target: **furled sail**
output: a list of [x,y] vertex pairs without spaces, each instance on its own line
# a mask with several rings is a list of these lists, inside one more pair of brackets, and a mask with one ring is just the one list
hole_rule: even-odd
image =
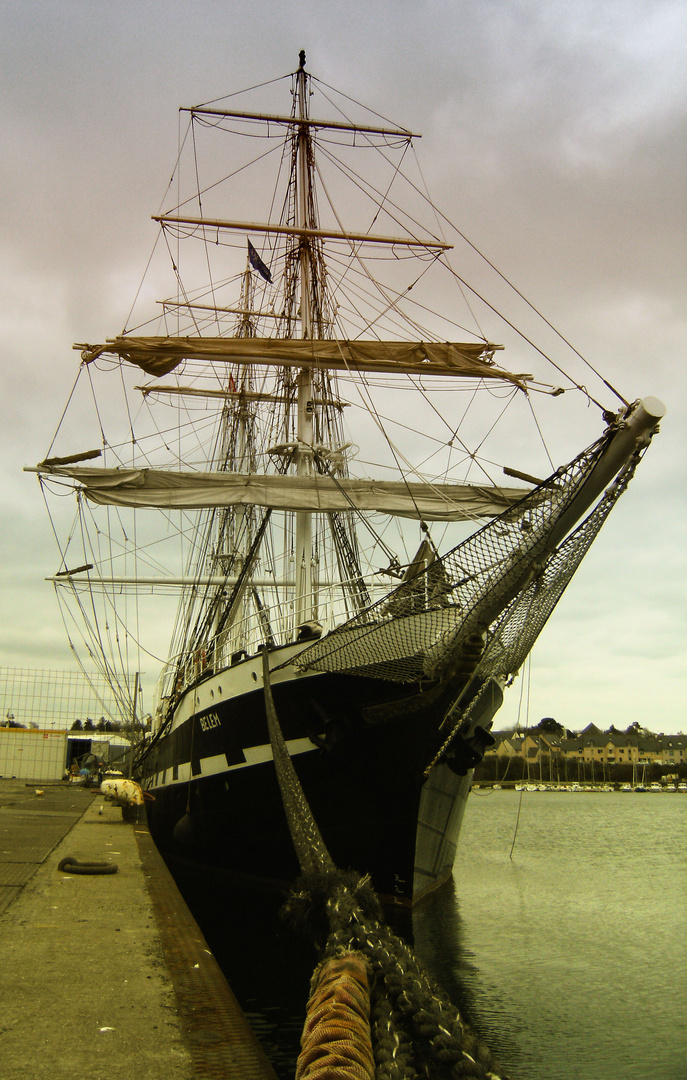
[[226,363],[305,368],[319,366],[333,370],[390,374],[440,375],[505,380],[523,388],[529,376],[513,374],[496,366],[492,359],[493,352],[500,347],[486,342],[470,343],[439,342],[435,343],[385,341],[350,341],[319,339],[239,338],[202,337],[119,337],[104,344],[79,346],[85,362],[90,362],[105,354],[116,355],[154,376],[166,375],[185,360],[222,361]]
[[191,509],[252,505],[284,510],[327,513],[346,510],[375,511],[408,518],[440,521],[470,520],[498,515],[526,494],[526,490],[464,484],[444,484],[335,477],[324,475],[264,475],[229,472],[182,472],[147,469],[101,469],[90,467],[57,467],[49,470],[51,474],[70,478],[82,486],[85,495],[96,503],[116,506]]

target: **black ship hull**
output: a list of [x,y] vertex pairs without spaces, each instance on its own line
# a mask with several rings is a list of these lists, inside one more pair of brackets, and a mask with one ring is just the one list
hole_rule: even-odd
[[[413,902],[450,876],[476,754],[474,748],[455,751],[425,777],[423,772],[445,734],[438,730],[456,693],[420,692],[420,688],[346,674],[300,675],[289,665],[279,670],[277,649],[272,689],[280,724],[306,797],[334,863],[370,876],[378,894],[399,902]],[[276,778],[267,729],[260,657],[254,657],[216,674],[205,674],[177,703],[171,728],[150,752],[145,783],[154,800],[149,803],[150,828],[161,850],[283,886],[293,882],[299,871]],[[487,727],[502,698],[497,685],[485,699],[479,722]]]

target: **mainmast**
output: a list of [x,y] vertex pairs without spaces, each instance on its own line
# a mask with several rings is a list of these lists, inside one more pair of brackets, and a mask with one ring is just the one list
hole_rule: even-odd
[[[308,77],[305,71],[305,52],[301,50],[299,68],[296,74],[296,111],[299,121],[297,138],[297,190],[296,194],[297,224],[298,229],[315,228],[318,224],[310,219],[309,208],[313,205],[311,197],[310,143],[311,137],[308,121]],[[299,511],[296,515],[295,560],[295,627],[316,618],[312,592],[312,514]],[[297,437],[296,471],[299,476],[311,476],[313,465],[312,454],[313,436],[312,367],[305,367],[300,370],[297,380]],[[301,337],[308,339],[313,337],[311,298],[311,239],[301,234],[299,243],[300,281],[300,309]]]

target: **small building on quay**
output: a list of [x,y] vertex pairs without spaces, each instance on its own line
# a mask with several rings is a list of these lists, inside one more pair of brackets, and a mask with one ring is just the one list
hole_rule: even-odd
[[74,761],[79,764],[99,761],[126,769],[130,752],[129,740],[125,736],[96,732],[91,733],[51,729],[11,727],[0,727],[0,778],[45,782],[62,780]]

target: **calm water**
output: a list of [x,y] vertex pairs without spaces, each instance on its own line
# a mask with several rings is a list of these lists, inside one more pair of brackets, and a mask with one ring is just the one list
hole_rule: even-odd
[[[462,995],[463,1005],[504,1068],[517,1077],[550,1080],[687,1080],[687,795],[677,794],[522,793],[502,791],[471,796],[454,877],[455,898],[434,898],[416,922],[416,949],[438,974]],[[512,861],[509,857],[519,804],[521,812]]]
[[[687,1080],[687,794],[520,793],[499,791],[470,796],[453,885],[428,900],[413,917],[413,926],[400,922],[397,929],[414,936],[416,951],[492,1049],[504,1070],[517,1080]],[[243,889],[218,876],[198,889],[173,867],[188,902],[282,1080],[293,1077],[309,979],[315,959],[312,949],[278,921],[273,896]],[[512,860],[510,855],[519,807],[520,817]]]

